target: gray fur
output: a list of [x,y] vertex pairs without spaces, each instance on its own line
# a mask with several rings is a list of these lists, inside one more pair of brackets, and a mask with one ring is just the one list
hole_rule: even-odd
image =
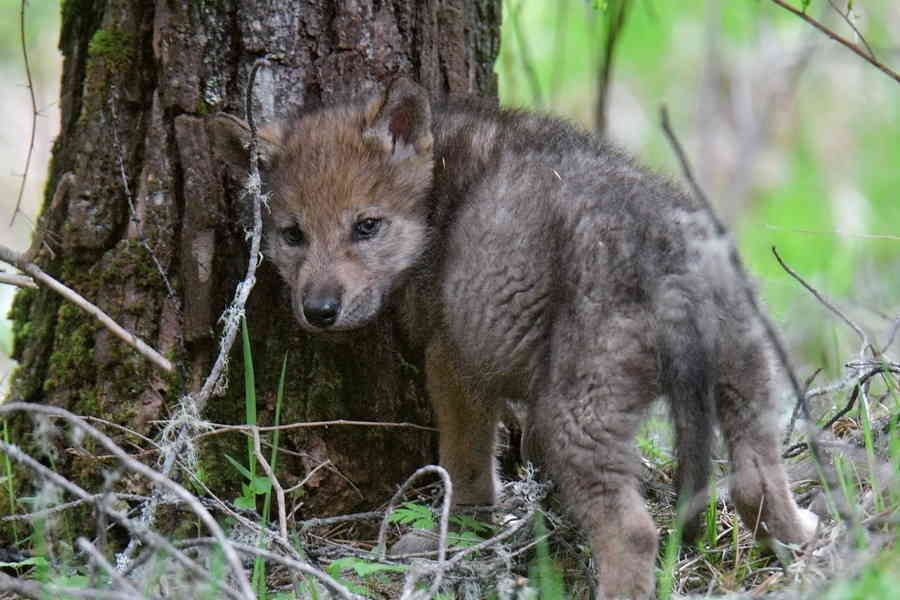
[[[388,304],[397,305],[410,338],[426,350],[429,389],[441,430],[440,460],[454,479],[456,505],[495,502],[494,444],[502,397],[523,400],[528,412],[523,447],[559,485],[564,502],[589,539],[597,562],[600,598],[651,598],[658,532],[641,499],[633,437],[649,405],[660,395],[669,398],[676,427],[683,514],[693,534],[708,477],[713,426],[719,420],[735,465],[733,499],[747,524],[787,542],[803,542],[813,534],[816,523],[794,505],[779,458],[772,413],[770,353],[723,245],[704,210],[675,186],[643,169],[612,146],[555,119],[462,100],[429,107],[425,91],[401,79],[382,97],[318,110],[283,124],[269,175],[272,191],[268,253],[291,289],[297,321],[311,331],[354,329],[367,323]],[[365,219],[380,219],[377,234],[360,240],[357,229]],[[334,321],[318,327],[309,320],[324,305]],[[294,225],[303,231],[303,244],[289,244]]]

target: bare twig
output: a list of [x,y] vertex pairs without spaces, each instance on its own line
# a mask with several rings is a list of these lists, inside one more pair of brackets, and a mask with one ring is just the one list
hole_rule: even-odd
[[274,426],[263,426],[235,425],[206,422],[205,425],[214,429],[197,437],[204,437],[234,431],[244,432],[250,434],[255,429],[261,432],[283,431],[295,429],[318,427],[345,426],[379,427],[394,428],[409,428],[432,432],[438,432],[437,428],[405,422],[380,422],[337,419],[338,420],[301,422]]
[[871,58],[875,58],[875,53],[865,38],[853,22],[850,15],[851,7],[851,3],[848,2],[846,11],[841,11],[835,4],[833,0],[828,0],[829,4],[835,12],[839,14],[844,22],[850,27],[862,43]]
[[93,316],[121,340],[133,348],[157,367],[170,374],[174,369],[172,363],[139,338],[119,325],[103,311],[76,292],[44,272],[35,264],[22,261],[22,255],[4,246],[0,246],[0,260],[21,269],[34,279],[81,308]]
[[796,280],[820,302],[824,306],[843,321],[861,338],[862,343],[861,356],[866,348],[871,348],[868,338],[865,332],[824,297],[814,288],[810,285],[792,269],[785,263],[778,253],[774,245],[771,250],[778,262],[784,270]]
[[723,224],[713,210],[711,205],[705,193],[699,185],[694,177],[692,169],[685,153],[671,126],[668,113],[667,107],[663,104],[660,108],[661,123],[663,130],[672,146],[682,168],[683,173],[689,184],[696,200],[700,203],[713,222],[717,235],[721,236],[725,235],[727,231]]
[[801,10],[782,0],[771,0],[772,2],[799,17],[835,41],[843,45],[884,73],[893,79],[900,84],[900,74],[881,62],[858,45],[848,40],[827,27]]
[[[0,521],[17,521],[24,520],[45,519],[52,515],[81,505],[87,503],[94,503],[108,494],[103,493],[98,493],[81,498],[52,507],[28,513],[11,515],[7,515],[0,517]],[[109,494],[112,498],[126,500],[144,501],[148,498],[142,495],[119,493]]]
[[12,577],[0,572],[0,590],[17,594],[33,600],[43,600],[49,597],[58,598],[84,598],[88,600],[145,600],[145,596],[131,593],[73,587],[30,581]]
[[[280,564],[288,568],[314,577],[321,581],[325,586],[339,597],[348,600],[364,600],[364,597],[353,594],[326,573],[304,562],[289,558],[255,546],[238,542],[231,543],[237,551],[253,556],[258,556]],[[197,545],[215,546],[218,542],[213,538],[196,538],[179,542],[176,545],[181,548]]]
[[30,138],[25,165],[15,207],[9,225],[13,226],[16,216],[19,214],[32,158],[36,135],[36,126],[38,114],[37,106],[33,86],[33,81],[30,69],[30,64],[27,49],[25,33],[25,22],[26,0],[21,0],[20,7],[20,39],[23,59],[26,75],[32,110],[32,118]]
[[0,273],[0,283],[25,288],[30,288],[34,289],[38,287],[32,278],[25,276],[12,274],[3,272],[4,273]]
[[252,432],[254,452],[257,460],[260,464],[268,477],[271,485],[275,490],[278,511],[279,531],[284,543],[289,544],[287,528],[287,520],[285,502],[285,492],[274,471],[262,451],[260,441],[259,429],[253,426]]
[[262,184],[259,170],[258,139],[252,108],[252,92],[256,75],[260,67],[269,63],[264,57],[256,61],[250,73],[246,94],[246,117],[251,131],[249,176],[247,182],[247,188],[253,208],[253,227],[248,233],[250,244],[249,259],[245,279],[238,284],[231,304],[223,313],[220,319],[224,324],[225,329],[220,340],[220,351],[216,361],[200,392],[196,396],[195,401],[199,412],[203,411],[208,400],[219,388],[220,381],[228,362],[228,356],[236,338],[247,300],[256,282],[255,273],[261,260],[262,212],[263,199]]

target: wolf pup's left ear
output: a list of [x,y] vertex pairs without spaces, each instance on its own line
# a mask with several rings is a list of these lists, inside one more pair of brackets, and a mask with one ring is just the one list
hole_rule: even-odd
[[[232,115],[225,113],[217,113],[207,117],[207,126],[215,152],[227,165],[230,172],[236,179],[241,180],[246,177],[249,170],[250,158],[249,148],[251,137],[250,127],[246,122]],[[275,123],[260,127],[257,131],[257,145],[261,168],[264,171],[270,167],[274,158],[281,149],[281,132],[279,124]]]
[[427,93],[424,88],[406,78],[401,78],[394,81],[383,95],[374,96],[367,104],[365,111],[365,124],[362,136],[365,141],[376,145],[390,156],[393,162],[402,161],[414,155],[430,156],[433,143],[431,128],[431,110]]

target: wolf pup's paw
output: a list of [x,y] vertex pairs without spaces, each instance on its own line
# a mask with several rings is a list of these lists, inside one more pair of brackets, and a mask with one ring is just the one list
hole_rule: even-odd
[[809,510],[800,508],[798,511],[799,515],[799,528],[801,532],[802,540],[804,543],[810,541],[815,535],[817,531],[819,522],[819,517],[813,512]]

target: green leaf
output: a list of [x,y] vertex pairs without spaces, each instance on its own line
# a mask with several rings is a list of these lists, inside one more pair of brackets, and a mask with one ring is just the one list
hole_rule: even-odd
[[421,504],[410,502],[405,502],[395,509],[388,518],[389,522],[394,522],[411,525],[413,528],[428,530],[434,530],[435,526],[435,519],[433,513],[430,508]]
[[331,563],[327,570],[333,577],[345,571],[351,569],[355,572],[357,576],[365,578],[377,573],[388,572],[393,572],[402,573],[408,571],[409,565],[397,565],[385,564],[356,557],[346,557],[335,560]]
[[249,470],[234,459],[229,455],[225,453],[225,458],[248,480],[252,480],[252,476]]
[[805,13],[811,2],[811,0],[801,0],[801,12]]
[[255,496],[240,496],[233,501],[236,507],[252,510],[256,510],[256,503]]
[[273,486],[268,476],[256,476],[252,481],[249,488],[257,495],[263,495],[269,492]]

